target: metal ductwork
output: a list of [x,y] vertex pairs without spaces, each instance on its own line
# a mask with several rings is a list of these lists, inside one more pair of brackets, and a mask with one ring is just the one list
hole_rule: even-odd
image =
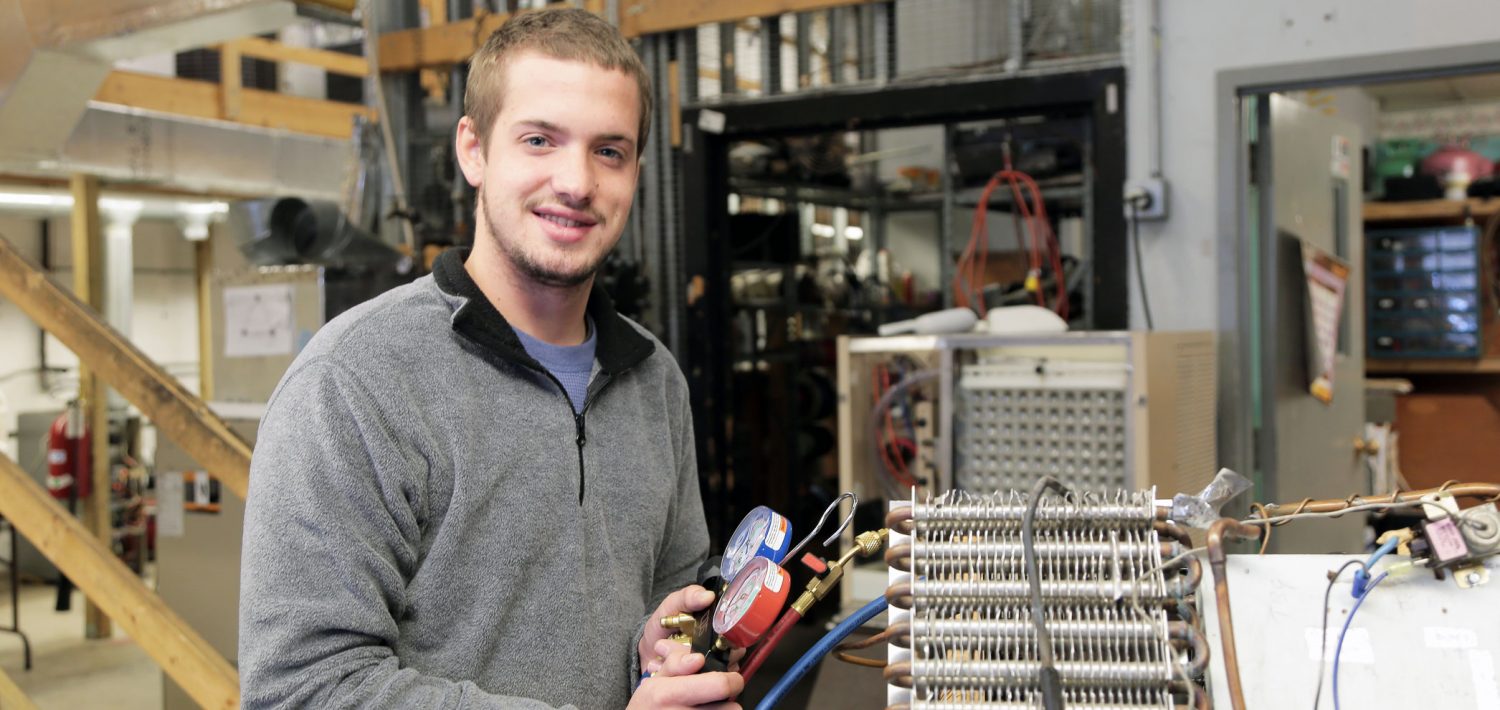
[[[94,174],[119,183],[146,183],[221,194],[264,195],[287,195],[334,200],[344,200],[344,189],[359,158],[349,141],[292,132],[159,114],[99,103],[87,109],[56,157],[41,162],[0,160],[0,172],[40,174],[63,176],[76,172]],[[361,213],[362,224],[370,224],[368,216]]]
[[297,16],[296,4],[288,0],[0,0],[0,158],[7,162],[36,162],[56,159],[116,61],[218,43],[235,38],[272,31],[292,22]]
[[359,268],[364,267],[385,271],[393,270],[402,260],[401,254],[352,222],[335,202],[287,198],[242,201],[231,206],[228,218],[230,230],[235,236],[240,250],[250,263],[259,266],[306,264]]

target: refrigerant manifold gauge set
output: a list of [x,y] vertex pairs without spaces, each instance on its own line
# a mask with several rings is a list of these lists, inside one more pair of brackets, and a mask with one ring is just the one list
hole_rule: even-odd
[[857,500],[853,493],[844,493],[827,508],[816,528],[795,546],[791,546],[792,526],[788,518],[763,505],[755,508],[737,526],[718,565],[711,559],[700,574],[700,583],[717,594],[715,604],[696,617],[685,614],[662,619],[663,626],[679,631],[673,638],[705,656],[704,671],[718,671],[730,668],[730,656],[735,649],[749,649],[739,672],[748,680],[788,628],[800,620],[810,607],[836,585],[855,556],[869,556],[883,547],[886,530],[866,532],[857,537],[856,546],[832,564],[809,553],[800,559],[815,574],[806,589],[788,609],[787,601],[791,590],[791,575],[782,564],[797,555],[820,531],[846,498],[850,500],[849,514],[823,543],[831,546],[851,521]]

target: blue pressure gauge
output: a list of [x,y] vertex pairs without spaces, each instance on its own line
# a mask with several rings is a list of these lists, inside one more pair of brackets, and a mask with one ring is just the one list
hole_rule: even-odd
[[755,557],[764,557],[778,565],[791,545],[791,527],[788,519],[765,506],[757,506],[742,520],[731,537],[723,557],[722,570],[724,580],[733,580],[738,572]]

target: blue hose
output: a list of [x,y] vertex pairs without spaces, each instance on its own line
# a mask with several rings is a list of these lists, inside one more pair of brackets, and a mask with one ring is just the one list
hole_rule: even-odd
[[1379,576],[1375,577],[1365,590],[1359,595],[1345,620],[1337,642],[1332,669],[1333,683],[1332,691],[1335,710],[1340,710],[1339,679],[1339,674],[1341,653],[1345,638],[1348,632],[1353,618],[1363,602],[1380,582],[1389,575],[1383,571]]
[[1366,590],[1371,578],[1371,573],[1376,563],[1383,557],[1396,549],[1400,541],[1396,537],[1392,536],[1375,551],[1367,560],[1361,569],[1355,571],[1354,583],[1351,592],[1355,598],[1361,597]]
[[888,605],[886,599],[882,596],[873,600],[841,622],[809,649],[773,687],[756,707],[756,710],[769,710],[782,700],[785,695],[838,644],[859,627],[884,611]]

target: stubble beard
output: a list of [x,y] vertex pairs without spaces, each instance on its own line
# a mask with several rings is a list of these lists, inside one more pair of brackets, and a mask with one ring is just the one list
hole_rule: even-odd
[[[527,254],[522,243],[501,237],[500,228],[492,214],[486,191],[481,187],[478,200],[484,215],[490,238],[507,260],[521,275],[540,286],[568,289],[579,287],[590,281],[598,271],[609,252],[604,251],[580,269],[569,271],[550,268],[540,263]],[[531,206],[527,205],[525,211],[529,214]]]

